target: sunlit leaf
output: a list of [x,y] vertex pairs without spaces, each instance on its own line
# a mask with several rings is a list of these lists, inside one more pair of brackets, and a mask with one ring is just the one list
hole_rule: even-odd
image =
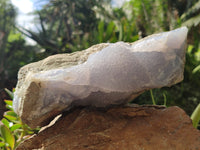
[[16,131],[14,130],[19,129],[23,126],[20,124],[14,124],[10,129],[12,131]]
[[5,145],[5,143],[0,142],[0,147],[4,147]]
[[9,121],[7,119],[3,118],[1,121],[5,126],[9,128]]
[[181,25],[189,27],[196,26],[200,23],[200,15],[198,15],[189,19],[182,23],[184,24]]
[[7,105],[6,104],[6,108],[10,110],[14,111],[12,107],[13,106]]
[[193,45],[188,45],[187,51],[190,55],[191,54],[194,47]]
[[12,100],[4,100],[4,102],[8,105],[12,106],[13,102]]
[[15,92],[15,88],[13,88],[12,91],[13,94]]
[[7,115],[11,115],[9,116],[17,117],[17,114],[13,111],[8,111],[4,113]]
[[20,33],[17,33],[13,34],[9,34],[8,38],[8,42],[12,42],[18,40],[20,40],[21,36],[21,34]]
[[4,139],[7,144],[8,142],[8,144],[11,148],[12,150],[14,147],[15,143],[15,139],[10,130],[4,125],[0,125],[0,131],[1,135]]
[[181,19],[184,20],[186,19],[193,14],[197,13],[199,11],[200,7],[200,1],[197,1],[197,3],[195,3],[192,7],[187,10],[187,13],[186,11],[183,15],[182,13]]
[[6,93],[9,95],[12,100],[14,97],[14,96],[13,92],[9,90],[6,88],[5,89]]
[[198,105],[192,114],[191,117],[193,124],[194,127],[197,128],[200,121],[200,104],[198,104]]
[[31,130],[27,131],[27,134],[31,135],[34,134],[34,131],[29,131]]
[[16,121],[17,119],[17,117],[12,116],[8,115],[4,115],[5,118],[11,121]]
[[0,135],[0,141],[4,141],[4,140]]
[[200,65],[198,65],[198,66],[194,68],[192,72],[193,74],[199,71],[200,71]]

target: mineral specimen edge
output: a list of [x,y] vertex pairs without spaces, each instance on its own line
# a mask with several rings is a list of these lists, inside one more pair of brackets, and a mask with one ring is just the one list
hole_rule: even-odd
[[13,106],[15,111],[22,119],[26,123],[31,127],[42,126],[48,123],[51,118],[73,107],[80,106],[106,107],[112,105],[118,105],[126,103],[146,90],[154,88],[160,88],[164,86],[170,86],[179,82],[183,79],[183,74],[185,59],[185,55],[186,41],[188,29],[185,26],[172,31],[155,34],[135,42],[131,43],[118,42],[116,43],[105,43],[93,46],[86,50],[72,54],[63,54],[55,55],[38,62],[27,65],[20,69],[18,76],[18,82],[14,96]]

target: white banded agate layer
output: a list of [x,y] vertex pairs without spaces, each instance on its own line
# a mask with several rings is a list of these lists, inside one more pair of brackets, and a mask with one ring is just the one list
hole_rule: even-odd
[[33,127],[46,125],[52,119],[57,115],[72,108],[80,106],[102,107],[106,107],[114,105],[125,104],[146,90],[154,88],[160,88],[166,86],[170,86],[183,80],[183,75],[185,60],[185,55],[186,41],[188,29],[184,27],[171,31],[152,35],[133,43],[118,42],[116,43],[105,43],[96,45],[89,48],[89,49],[71,54],[62,54],[51,56],[41,61],[27,65],[20,69],[18,76],[18,82],[14,96],[14,111],[21,117],[22,121]]

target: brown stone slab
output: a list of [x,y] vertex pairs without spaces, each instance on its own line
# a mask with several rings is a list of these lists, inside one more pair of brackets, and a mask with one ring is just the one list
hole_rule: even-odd
[[38,134],[20,144],[17,150],[37,149],[48,150],[200,150],[200,132],[192,126],[192,122],[188,115],[183,110],[176,106],[167,108],[159,106],[125,106],[123,107],[117,107],[104,110],[99,110],[88,108],[84,108],[76,109],[62,117],[53,125],[45,128]]

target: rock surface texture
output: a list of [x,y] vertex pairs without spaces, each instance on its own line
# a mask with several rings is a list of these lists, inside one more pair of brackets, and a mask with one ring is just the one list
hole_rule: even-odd
[[154,88],[159,88],[165,86],[170,86],[183,80],[183,72],[185,60],[185,52],[187,33],[187,27],[183,27],[172,31],[152,35],[133,43],[118,42],[113,44],[106,43],[93,46],[84,51],[78,52],[71,54],[62,54],[49,57],[41,61],[27,65],[20,69],[18,76],[18,82],[14,98],[14,109],[24,122],[33,128],[37,126],[43,126],[49,123],[49,121],[57,115],[72,108],[79,106],[108,107],[106,106],[124,104],[133,99],[146,90]]
[[99,110],[87,108],[76,109],[67,114],[63,115],[55,124],[43,130],[38,134],[20,144],[17,150],[29,150],[33,149],[48,150],[200,150],[200,131],[194,128],[190,119],[183,110],[177,107],[171,107],[167,108],[155,106],[124,106],[122,107],[116,107],[105,110]]

